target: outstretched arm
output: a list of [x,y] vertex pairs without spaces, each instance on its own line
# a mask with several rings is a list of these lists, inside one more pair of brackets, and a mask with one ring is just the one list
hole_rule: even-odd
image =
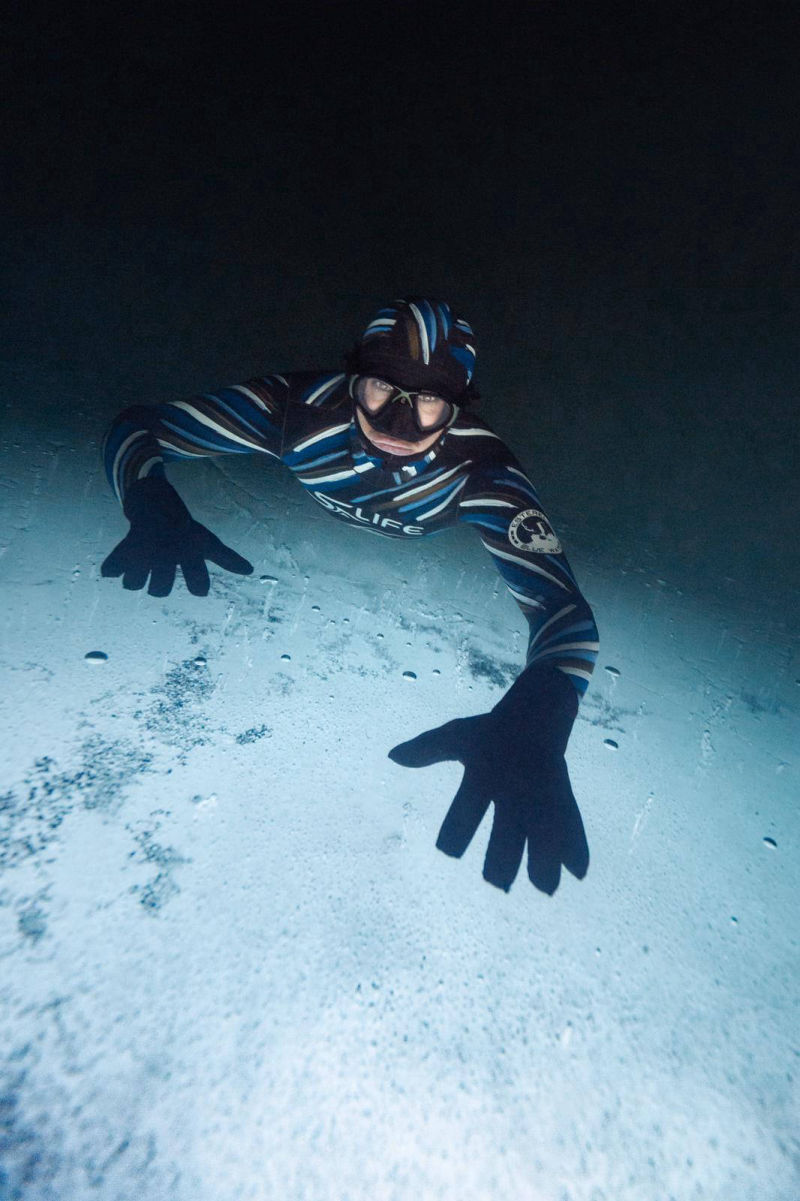
[[227,453],[262,453],[279,458],[290,386],[284,377],[277,376],[228,388],[188,400],[148,407],[138,406],[125,410],[116,418],[105,439],[104,456],[107,475],[132,528],[102,564],[102,575],[122,578],[125,589],[142,589],[147,583],[150,595],[164,596],[170,593],[179,566],[188,588],[195,595],[207,595],[210,585],[207,561],[240,575],[252,572],[252,565],[192,518],[181,498],[165,477],[164,462]]
[[564,754],[578,707],[578,697],[585,692],[597,654],[597,632],[591,609],[581,593],[558,540],[527,477],[506,450],[503,457],[473,476],[460,501],[461,519],[478,526],[482,540],[529,623],[530,631],[526,668],[490,713],[457,719],[394,748],[389,755],[403,766],[418,767],[452,759],[464,764],[464,778],[439,832],[437,846],[450,856],[461,857],[494,801],[493,824],[483,868],[484,879],[508,891],[526,851],[529,880],[539,889],[550,894],[558,887],[562,865],[580,879],[588,869],[589,853],[581,816],[570,785]]
[[580,590],[560,542],[547,517],[533,485],[508,451],[494,464],[485,467],[471,479],[458,508],[461,520],[477,527],[482,542],[491,555],[510,592],[526,617],[530,631],[525,668],[552,666],[569,677],[580,697],[586,691],[598,653],[598,632],[591,609]]
[[222,389],[187,400],[148,406],[135,406],[122,411],[112,424],[105,438],[103,450],[106,472],[111,486],[122,504],[132,483],[153,476],[164,475],[164,463],[172,460],[208,457],[213,455],[263,453],[275,458],[280,458],[289,390],[287,377],[273,376]]

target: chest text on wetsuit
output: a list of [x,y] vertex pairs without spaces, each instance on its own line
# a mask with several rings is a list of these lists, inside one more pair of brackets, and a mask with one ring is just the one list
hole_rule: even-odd
[[313,491],[312,494],[317,502],[325,508],[342,518],[383,531],[409,535],[421,535],[425,533],[425,528],[414,525],[407,525],[391,517],[373,512],[366,512],[359,506],[353,506],[342,500],[336,500],[319,491]]

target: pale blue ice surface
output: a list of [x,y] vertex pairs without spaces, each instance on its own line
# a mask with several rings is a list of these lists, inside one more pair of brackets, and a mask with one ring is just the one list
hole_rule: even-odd
[[51,404],[48,422],[19,416],[4,446],[3,777],[0,907],[1,1197],[26,1201],[279,1199],[309,1201],[424,1198],[639,1201],[659,1197],[786,1201],[794,1196],[797,840],[796,645],[775,634],[781,614],[735,581],[701,595],[645,567],[621,566],[585,537],[571,558],[601,625],[602,658],[570,746],[569,763],[591,843],[592,865],[582,884],[567,876],[552,900],[534,891],[522,874],[508,896],[481,881],[487,825],[461,862],[435,851],[436,832],[460,777],[454,764],[411,773],[386,759],[391,745],[445,719],[491,707],[524,658],[524,623],[470,530],[412,545],[388,542],[331,522],[275,465],[253,459],[176,467],[170,474],[195,514],[256,565],[248,580],[215,573],[210,597],[152,598],[99,578],[98,563],[126,528],[98,467],[97,429],[75,411],[60,421]]
[[[12,262],[2,457],[2,807],[0,811],[0,1158],[3,1201],[274,1201],[699,1201],[795,1201],[797,1194],[797,713],[800,700],[790,442],[780,434],[780,397],[797,397],[780,357],[793,315],[701,311],[688,314],[660,291],[580,292],[586,309],[574,319],[556,287],[522,287],[503,313],[471,282],[487,412],[531,472],[599,621],[602,655],[568,752],[593,858],[584,882],[566,876],[552,900],[519,878],[507,896],[480,879],[488,823],[460,862],[436,852],[435,837],[460,776],[454,764],[412,773],[386,759],[390,746],[426,728],[491,706],[524,660],[525,624],[471,530],[404,545],[337,525],[273,464],[239,457],[169,469],[194,514],[256,565],[247,580],[214,572],[211,596],[154,599],[99,578],[99,564],[126,528],[99,468],[99,437],[114,412],[128,403],[189,393],[273,368],[327,365],[389,287],[379,264],[358,294],[308,286],[321,247],[311,245],[307,272],[287,270],[245,239],[245,267],[223,246],[212,282],[203,241],[146,225],[56,228]],[[323,358],[300,359],[312,326]],[[495,299],[507,280],[498,258]]]

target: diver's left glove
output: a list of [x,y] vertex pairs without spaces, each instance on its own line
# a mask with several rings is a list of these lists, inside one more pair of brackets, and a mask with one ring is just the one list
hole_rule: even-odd
[[227,546],[206,527],[194,520],[175,489],[161,476],[151,476],[132,483],[126,494],[123,509],[130,523],[130,531],[105,559],[101,567],[103,577],[122,577],[123,588],[133,590],[143,589],[149,578],[148,594],[160,597],[168,595],[174,584],[177,568],[181,568],[189,592],[198,596],[208,595],[210,583],[206,559],[226,570],[244,575],[252,573],[252,564]]
[[459,858],[469,845],[492,800],[494,804],[493,823],[483,869],[485,880],[507,891],[518,873],[527,842],[527,867],[530,880],[539,889],[552,895],[559,883],[562,865],[580,879],[588,870],[589,852],[581,816],[571,788],[564,752],[578,710],[577,692],[566,674],[551,666],[535,665],[525,670],[490,713],[457,719],[399,745],[389,752],[390,758],[403,766],[420,767],[447,760],[459,760],[465,767],[463,780],[441,827],[436,846],[447,854]]

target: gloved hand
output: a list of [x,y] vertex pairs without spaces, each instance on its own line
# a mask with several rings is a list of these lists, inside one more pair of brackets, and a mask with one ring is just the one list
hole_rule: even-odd
[[508,891],[517,874],[527,840],[529,880],[539,889],[551,895],[559,884],[562,864],[579,879],[588,870],[589,852],[581,816],[571,788],[564,753],[578,707],[576,690],[566,675],[552,666],[535,666],[524,671],[490,713],[454,720],[395,747],[388,756],[399,765],[419,767],[447,760],[459,760],[465,767],[464,777],[439,832],[436,846],[450,856],[461,857],[475,834],[492,800],[495,808],[492,828],[482,874],[488,882]]
[[150,578],[148,594],[159,597],[168,595],[173,587],[177,566],[181,568],[189,592],[200,597],[209,593],[210,582],[205,560],[209,560],[226,570],[245,575],[252,573],[253,565],[223,543],[207,528],[194,520],[175,489],[162,476],[151,476],[135,482],[125,496],[124,511],[131,525],[129,533],[111,552],[100,567],[103,577],[122,577],[123,588],[141,590]]

